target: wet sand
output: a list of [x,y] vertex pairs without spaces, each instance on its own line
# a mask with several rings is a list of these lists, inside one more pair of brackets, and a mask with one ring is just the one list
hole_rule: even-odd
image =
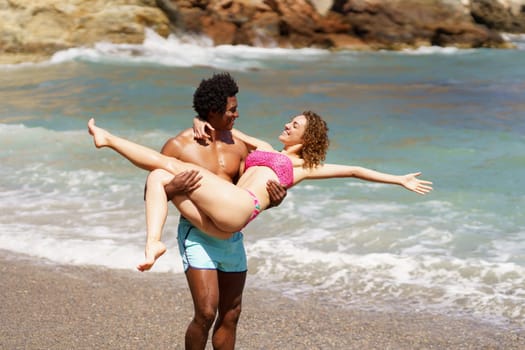
[[[60,266],[0,250],[2,306],[0,310],[0,349],[183,349],[185,329],[192,316],[191,298],[183,274],[143,273],[92,267]],[[318,299],[292,300],[276,292],[258,289],[251,285],[249,275],[243,302],[243,311],[238,329],[237,349],[477,349],[525,349],[525,330],[510,329],[467,319],[419,313],[397,313],[351,310],[324,305]]]

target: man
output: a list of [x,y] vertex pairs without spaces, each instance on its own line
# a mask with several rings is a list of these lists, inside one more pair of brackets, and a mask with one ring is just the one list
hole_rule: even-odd
[[[194,316],[187,329],[185,339],[186,349],[205,349],[210,329],[215,320],[212,339],[213,349],[234,349],[237,325],[241,311],[241,304],[247,269],[247,261],[243,243],[243,236],[241,232],[234,233],[230,239],[224,240],[216,239],[201,232],[182,216],[178,228],[178,242],[188,283],[194,304]],[[237,99],[238,85],[228,73],[221,73],[201,82],[194,94],[193,106],[200,119],[206,120],[213,129],[209,131],[209,138],[195,139],[193,129],[187,129],[165,143],[161,152],[166,155],[199,165],[234,183],[238,180],[241,167],[248,152],[247,145],[234,138],[231,132],[235,121],[239,116]],[[166,186],[167,197],[177,201],[177,194],[183,194],[198,187],[199,175],[195,172],[186,172],[176,176],[170,185]],[[268,188],[273,206],[277,205],[284,199],[286,192],[285,188],[274,182],[268,182]]]

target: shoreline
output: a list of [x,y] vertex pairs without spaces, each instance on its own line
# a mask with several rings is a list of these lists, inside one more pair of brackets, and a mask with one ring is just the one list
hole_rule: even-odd
[[[10,53],[4,52],[0,53],[0,66],[5,65],[37,64],[49,61],[59,50],[50,53],[46,52],[38,53]],[[377,49],[371,46],[358,46],[350,48],[324,49],[328,52],[365,52],[372,53],[385,51],[390,52],[401,52],[405,50],[414,51],[427,47],[431,47],[433,46],[419,45],[415,45],[411,46],[404,46],[397,49],[383,50],[385,49]],[[512,40],[505,40],[505,45],[501,47],[487,48],[485,49],[502,50],[519,50],[518,45]],[[476,50],[482,48],[476,48],[456,46],[441,46],[440,49],[444,50],[452,48],[462,51],[463,50]],[[511,34],[501,33],[506,35],[510,38],[518,38],[525,37],[525,33],[515,34]],[[252,46],[256,49],[261,47]],[[71,50],[78,47],[72,47]]]
[[[95,349],[183,349],[185,329],[192,316],[191,297],[183,274],[168,273],[142,273],[96,267],[55,265],[35,258],[0,250],[3,306],[0,311],[4,324],[0,331],[0,349]],[[411,349],[422,348],[445,349],[525,349],[525,330],[511,330],[475,320],[416,312],[405,313],[364,311],[325,305],[314,297],[300,300],[292,300],[275,291],[264,290],[253,287],[248,276],[243,303],[243,308],[237,334],[237,349]]]

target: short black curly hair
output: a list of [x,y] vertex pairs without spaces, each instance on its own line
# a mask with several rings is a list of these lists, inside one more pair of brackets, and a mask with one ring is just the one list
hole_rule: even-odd
[[227,98],[235,96],[240,91],[236,82],[229,73],[225,72],[223,73],[217,73],[208,79],[203,79],[193,95],[193,107],[201,119],[207,120],[210,112],[222,114],[226,111],[227,102]]

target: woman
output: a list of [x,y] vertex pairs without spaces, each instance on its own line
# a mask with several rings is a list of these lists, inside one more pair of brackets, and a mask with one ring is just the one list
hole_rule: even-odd
[[[307,111],[292,119],[285,127],[278,140],[284,145],[282,152],[275,151],[268,143],[246,135],[237,130],[232,130],[232,134],[250,146],[251,153],[246,158],[244,172],[235,186],[203,168],[161,154],[155,151],[113,135],[96,126],[93,119],[88,122],[89,132],[93,136],[96,148],[110,147],[125,157],[138,167],[152,171],[147,182],[149,197],[146,201],[146,220],[156,224],[148,226],[148,237],[151,230],[161,230],[167,213],[167,206],[164,185],[170,182],[174,174],[189,170],[198,170],[201,176],[200,186],[185,196],[179,196],[175,203],[181,214],[202,231],[219,238],[226,238],[233,232],[239,231],[270,204],[266,183],[270,179],[277,180],[288,189],[305,179],[316,179],[354,177],[369,181],[400,185],[419,194],[425,194],[432,190],[431,182],[417,179],[421,173],[415,173],[399,176],[382,173],[361,167],[332,164],[323,164],[328,147],[328,129],[326,123],[315,112]],[[147,261],[156,260],[166,249],[160,241],[147,256]]]

